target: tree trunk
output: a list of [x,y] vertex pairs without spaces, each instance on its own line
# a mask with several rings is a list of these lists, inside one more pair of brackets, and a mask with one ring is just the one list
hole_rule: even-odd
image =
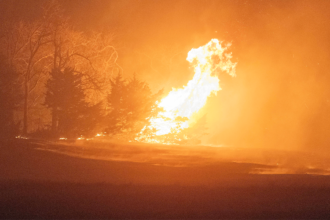
[[26,135],[28,130],[28,94],[29,96],[28,89],[28,82],[26,78],[24,85],[24,106],[23,113],[24,111],[23,122],[23,134]]
[[58,125],[57,120],[58,122],[57,117],[57,111],[56,107],[53,107],[52,114],[52,133],[55,134],[57,133],[57,123]]

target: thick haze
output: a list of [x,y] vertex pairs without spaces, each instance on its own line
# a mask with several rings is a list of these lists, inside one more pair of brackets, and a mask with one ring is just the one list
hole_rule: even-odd
[[[205,141],[212,143],[234,146],[305,150],[309,149],[317,151],[329,149],[330,114],[329,110],[330,96],[329,54],[330,50],[330,0],[319,1],[256,0],[246,1],[242,0],[222,1],[184,1],[164,0],[160,1],[128,0],[111,1],[107,0],[63,0],[62,3],[73,24],[82,31],[104,30],[114,34],[114,43],[119,52],[119,60],[126,76],[131,76],[135,71],[142,79],[147,81],[155,92],[163,87],[166,95],[174,87],[180,87],[186,84],[194,75],[186,60],[189,49],[204,45],[213,38],[232,43],[233,61],[238,62],[236,79],[225,75],[220,76],[222,91],[215,97],[210,98],[200,114],[207,113],[209,136]],[[22,19],[33,19],[39,15],[42,0],[11,0],[1,0],[0,7],[3,11],[1,18],[12,16]]]

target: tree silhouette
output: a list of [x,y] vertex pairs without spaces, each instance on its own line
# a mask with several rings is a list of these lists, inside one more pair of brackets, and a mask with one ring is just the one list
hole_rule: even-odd
[[148,84],[139,80],[134,73],[133,78],[128,82],[127,87],[127,92],[128,94],[126,102],[127,106],[127,127],[133,132],[138,132],[148,123],[150,118],[156,116],[161,109],[158,107],[156,102],[158,101],[162,93],[162,90],[155,94],[152,94]]
[[147,83],[141,81],[134,75],[132,79],[128,81],[124,80],[121,74],[118,74],[111,82],[111,92],[108,96],[108,104],[110,112],[107,117],[108,119],[108,131],[113,134],[124,133],[128,134],[133,135],[139,132],[144,126],[148,125],[150,117],[156,116],[161,109],[157,106],[157,102],[162,94],[162,90],[155,94],[152,93]]
[[115,77],[115,78],[110,81],[111,85],[111,91],[109,95],[108,96],[108,105],[110,113],[107,116],[108,126],[107,131],[112,134],[117,134],[124,130],[126,127],[126,117],[127,99],[128,95],[126,82],[125,81],[120,73]]
[[62,71],[56,68],[50,73],[51,77],[47,82],[46,86],[47,90],[44,104],[50,109],[51,107],[53,123],[52,130],[53,134],[64,136],[64,137],[75,138],[80,135],[91,135],[92,132],[101,116],[100,111],[101,103],[91,106],[85,101],[85,96],[81,81],[82,75],[75,73],[73,68],[66,68]]
[[18,78],[18,74],[7,62],[4,57],[0,57],[0,116],[0,138],[10,138],[14,136],[18,133],[18,127],[15,123],[14,118],[14,111],[17,110],[19,104],[22,100],[22,93],[20,89]]

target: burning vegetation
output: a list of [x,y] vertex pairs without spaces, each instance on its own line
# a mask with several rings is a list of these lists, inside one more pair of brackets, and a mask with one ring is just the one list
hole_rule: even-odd
[[235,69],[236,63],[232,63],[230,53],[226,53],[226,51],[230,45],[224,46],[216,39],[212,39],[209,43],[196,49],[192,49],[188,54],[187,60],[194,68],[195,74],[192,80],[189,81],[187,85],[182,88],[172,90],[166,97],[162,99],[158,105],[164,111],[159,112],[157,116],[149,119],[150,124],[144,127],[136,139],[147,142],[162,143],[175,143],[185,142],[193,138],[193,135],[203,134],[204,127],[197,128],[200,126],[204,126],[205,118],[200,119],[199,123],[194,121],[194,113],[197,113],[206,103],[208,97],[212,94],[216,94],[220,90],[219,79],[217,75],[220,71],[225,72],[232,76],[235,76]]
[[315,218],[328,219],[330,215],[330,73],[330,1],[290,0],[182,0],[178,1],[156,0],[0,0],[0,218],[8,219],[41,218],[64,219],[73,218],[159,218],[163,219],[192,218]]
[[[274,4],[288,9],[283,16],[277,13],[272,3],[251,3],[241,7],[233,3],[213,2],[215,8],[223,11],[221,20],[210,3],[202,6],[209,9],[205,21],[186,10],[187,6],[199,9],[196,4],[177,4],[178,10],[168,9],[172,13],[157,15],[157,8],[168,7],[167,3],[162,2],[149,6],[133,2],[117,15],[121,23],[131,28],[136,23],[124,19],[128,8],[148,8],[149,12],[144,15],[143,10],[132,12],[140,25],[132,36],[122,30],[116,37],[116,30],[96,26],[96,19],[86,23],[87,16],[78,21],[73,9],[66,11],[70,4],[63,1],[46,1],[41,5],[33,3],[38,13],[28,19],[3,15],[0,39],[0,132],[1,138],[42,139],[64,142],[81,142],[95,140],[118,140],[135,144],[144,143],[175,145],[202,145],[268,149],[308,152],[320,151],[328,153],[329,149],[329,78],[326,52],[322,48],[330,32],[326,32],[323,25],[329,13],[317,14],[321,17],[300,17],[324,10],[321,4],[309,4],[305,7],[299,3],[278,3]],[[147,30],[159,30],[160,37],[145,36]],[[169,16],[171,23],[167,19],[152,21],[148,14],[155,16]],[[107,18],[111,17],[105,7],[99,5]],[[266,19],[260,19],[256,10],[263,14]],[[323,163],[316,166],[325,169],[328,165]],[[178,19],[183,12],[188,19]],[[96,11],[89,10],[85,9],[95,15]],[[290,19],[286,14],[293,14]],[[239,76],[234,79],[237,71]]]
[[22,94],[19,98],[12,96],[11,112],[4,123],[11,127],[12,134],[21,137],[31,136],[64,140],[78,140],[99,137],[99,135],[125,140],[130,142],[134,141],[152,143],[177,144],[200,143],[200,137],[206,133],[206,116],[200,116],[196,114],[206,103],[208,96],[216,95],[220,88],[218,75],[223,72],[235,77],[235,63],[231,61],[231,54],[227,51],[230,44],[225,45],[215,38],[204,46],[192,50],[188,53],[187,60],[194,69],[194,77],[182,88],[174,89],[164,98],[162,90],[153,94],[148,84],[140,79],[135,73],[130,79],[125,79],[122,73],[122,68],[117,62],[118,54],[109,36],[102,33],[85,34],[77,31],[70,26],[61,6],[55,1],[44,5],[44,18],[33,22],[7,23],[1,44],[7,46],[2,52],[3,69],[10,69],[14,73],[6,84],[9,88],[3,87],[4,92],[8,92],[13,86],[19,90],[16,94]]
[[[134,141],[150,143],[175,144],[200,143],[199,138],[205,134],[206,115],[196,119],[195,115],[206,103],[208,97],[212,94],[216,95],[220,89],[218,75],[221,71],[235,77],[235,68],[236,64],[231,61],[231,53],[226,52],[230,45],[224,46],[216,39],[212,39],[209,43],[199,48],[191,50],[188,54],[187,60],[194,68],[195,75],[184,88],[174,89],[165,97],[160,100],[162,90],[155,94],[152,93],[147,83],[140,81],[135,74],[131,80],[125,81],[120,73],[110,80],[111,87],[107,99],[105,113],[102,114],[101,103],[91,105],[87,104],[82,84],[82,74],[75,74],[74,69],[54,70],[50,73],[51,78],[47,82],[46,86],[47,90],[45,104],[48,108],[52,108],[52,130],[57,132],[63,138],[76,138],[80,140],[84,137],[89,138],[93,137],[93,133],[99,129],[95,137],[99,137],[99,134],[115,136],[130,142]],[[102,125],[97,128],[97,124]]]

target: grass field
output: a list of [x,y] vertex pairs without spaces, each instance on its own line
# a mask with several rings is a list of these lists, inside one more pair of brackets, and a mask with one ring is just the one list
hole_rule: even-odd
[[[312,170],[304,169],[291,169],[291,174],[256,174],[268,170],[277,170],[278,166],[273,165],[282,153],[277,151],[265,159],[259,151],[254,158],[254,163],[243,157],[244,150],[220,148],[200,147],[137,145],[133,144],[125,145],[119,143],[105,144],[66,145],[26,140],[19,140],[12,142],[2,143],[0,149],[0,218],[7,218],[150,218],[186,218],[306,218],[327,218],[330,214],[330,176],[304,174]],[[240,161],[230,161],[235,154]]]

